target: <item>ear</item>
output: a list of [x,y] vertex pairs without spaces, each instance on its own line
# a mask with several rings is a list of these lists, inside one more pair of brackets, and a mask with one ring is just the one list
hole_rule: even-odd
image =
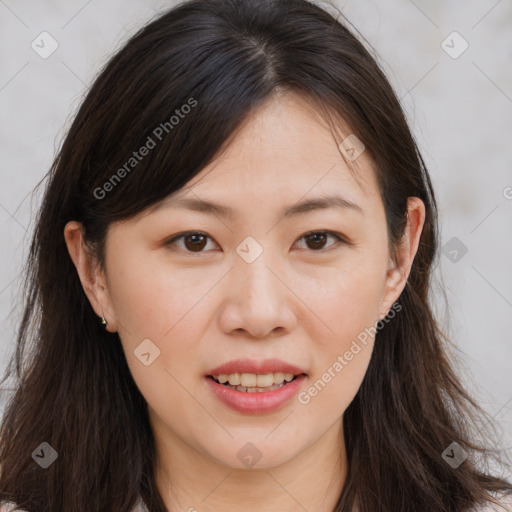
[[390,257],[386,279],[385,288],[381,301],[379,312],[379,319],[384,318],[405,287],[418,247],[425,220],[425,206],[422,200],[416,197],[409,197],[407,204],[407,223],[403,237],[396,250],[396,262]]
[[117,327],[115,318],[112,312],[110,296],[106,284],[106,278],[104,273],[100,268],[99,263],[85,243],[82,224],[75,221],[69,221],[64,228],[64,238],[71,258],[75,266],[85,293],[88,298],[95,313],[100,317],[104,317],[107,321],[106,330],[113,333],[117,331]]

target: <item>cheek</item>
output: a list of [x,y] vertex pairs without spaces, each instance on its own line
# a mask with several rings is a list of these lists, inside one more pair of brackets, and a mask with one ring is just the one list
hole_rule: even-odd
[[307,407],[312,414],[330,410],[334,418],[340,416],[352,401],[360,386],[366,372],[371,356],[385,270],[383,266],[375,263],[382,260],[375,260],[370,264],[365,264],[365,258],[358,258],[349,262],[347,257],[346,265],[319,277],[318,281],[321,285],[310,289],[308,296],[308,304],[312,304],[318,319],[310,324],[309,338],[314,341],[314,358],[313,371],[305,391],[298,399],[299,404]]
[[199,407],[194,407],[194,402],[185,390],[191,390],[196,386],[199,345],[204,329],[200,319],[206,321],[211,304],[208,300],[208,293],[220,278],[202,273],[201,280],[194,269],[174,271],[167,265],[154,261],[149,263],[147,258],[138,258],[133,252],[130,257],[120,258],[110,272],[112,304],[119,324],[119,333],[130,371],[139,389],[152,409],[157,412],[169,424],[174,424],[175,418],[182,418],[185,424],[203,425],[205,412]]
[[301,288],[300,295],[306,298],[305,303],[309,305],[318,318],[315,324],[311,323],[311,328],[321,327],[322,335],[311,333],[311,339],[316,340],[327,347],[340,350],[363,330],[374,325],[378,318],[380,302],[382,296],[385,273],[384,257],[369,253],[355,252],[350,254],[334,267],[324,268],[307,279],[298,276],[297,281]]
[[[204,351],[205,331],[214,311],[213,297],[222,285],[222,276],[225,270],[206,272],[198,267],[180,268],[171,266],[168,260],[161,258],[149,259],[147,252],[139,255],[133,251],[129,257],[120,257],[110,272],[112,301],[126,358],[132,374],[140,390],[155,410],[159,410],[172,399],[173,403],[178,404],[184,400],[183,387],[189,388],[198,384],[198,366],[201,362],[201,355]],[[139,357],[150,352],[145,361]],[[155,361],[146,367],[143,362]],[[159,400],[160,406],[151,403]]]
[[163,342],[173,337],[173,334],[189,322],[190,315],[197,315],[196,308],[215,282],[215,278],[193,269],[178,269],[173,267],[166,261],[141,251],[140,254],[133,252],[128,256],[124,255],[116,259],[109,272],[110,277],[112,304],[119,327],[120,336],[132,343],[149,337],[156,343]]

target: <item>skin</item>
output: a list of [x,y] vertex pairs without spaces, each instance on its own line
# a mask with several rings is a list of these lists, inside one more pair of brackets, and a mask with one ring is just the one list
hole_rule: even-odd
[[[347,461],[342,426],[343,414],[359,389],[369,363],[374,339],[370,336],[367,344],[308,404],[300,404],[296,396],[283,407],[271,413],[248,415],[230,410],[213,396],[203,377],[211,368],[234,358],[279,358],[302,368],[308,375],[300,391],[308,389],[349,349],[356,336],[385,316],[405,287],[426,215],[423,201],[409,197],[407,226],[403,243],[397,248],[395,263],[389,254],[385,214],[371,160],[365,151],[355,161],[360,177],[356,182],[331,133],[308,103],[293,94],[275,96],[251,115],[221,155],[166,202],[127,221],[111,225],[107,234],[105,264],[103,270],[85,247],[80,223],[68,222],[64,233],[69,252],[94,311],[107,319],[109,332],[118,332],[135,382],[147,401],[158,454],[157,483],[169,511],[285,511],[309,510],[331,512],[345,483]],[[360,205],[362,213],[346,208],[317,209],[288,219],[279,214],[283,207],[334,192]],[[237,209],[233,219],[179,208],[171,201],[180,197],[207,199]],[[160,356],[150,365],[145,367],[133,353],[143,339],[150,339],[160,349]],[[254,262],[248,264],[235,250],[250,235],[264,250]],[[262,455],[256,464],[248,468],[236,455],[248,441],[254,444]],[[172,236],[188,230],[205,232],[209,237],[194,251],[194,240],[184,239],[165,245]],[[303,237],[307,232],[326,230],[338,232],[354,244],[350,246],[331,238]]]

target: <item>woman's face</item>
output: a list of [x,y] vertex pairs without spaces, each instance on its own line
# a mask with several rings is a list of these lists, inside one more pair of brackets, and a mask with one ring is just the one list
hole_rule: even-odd
[[[107,292],[101,306],[111,330],[118,330],[133,378],[147,401],[156,436],[175,446],[190,447],[197,453],[232,468],[271,467],[285,463],[316,443],[342,416],[361,384],[372,352],[375,323],[390,310],[406,282],[390,261],[385,214],[371,163],[364,150],[353,163],[359,168],[359,183],[353,178],[329,129],[307,103],[292,95],[271,100],[250,118],[223,154],[190,182],[187,187],[132,220],[112,225],[107,236],[105,270]],[[272,391],[250,392],[234,389],[235,385],[267,387],[284,381],[282,388]],[[233,382],[232,390],[211,378]],[[285,374],[301,375],[288,383]],[[171,240],[188,231],[189,235]]]

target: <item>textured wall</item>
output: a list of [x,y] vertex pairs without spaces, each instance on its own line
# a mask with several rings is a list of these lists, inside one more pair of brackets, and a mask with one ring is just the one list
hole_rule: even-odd
[[[378,3],[368,0],[335,3],[374,48],[388,76],[402,100],[433,180],[439,202],[443,251],[435,277],[446,286],[450,321],[446,324],[445,305],[435,287],[436,305],[449,335],[463,353],[464,375],[470,389],[504,428],[504,445],[512,446],[512,270],[512,140],[512,3],[506,0],[437,2],[397,0]],[[85,90],[100,67],[123,40],[156,13],[175,2],[99,0],[0,0],[0,370],[4,369],[14,345],[14,335],[19,319],[19,309],[10,310],[18,297],[19,276],[40,195],[30,195],[33,188],[45,174]]]

